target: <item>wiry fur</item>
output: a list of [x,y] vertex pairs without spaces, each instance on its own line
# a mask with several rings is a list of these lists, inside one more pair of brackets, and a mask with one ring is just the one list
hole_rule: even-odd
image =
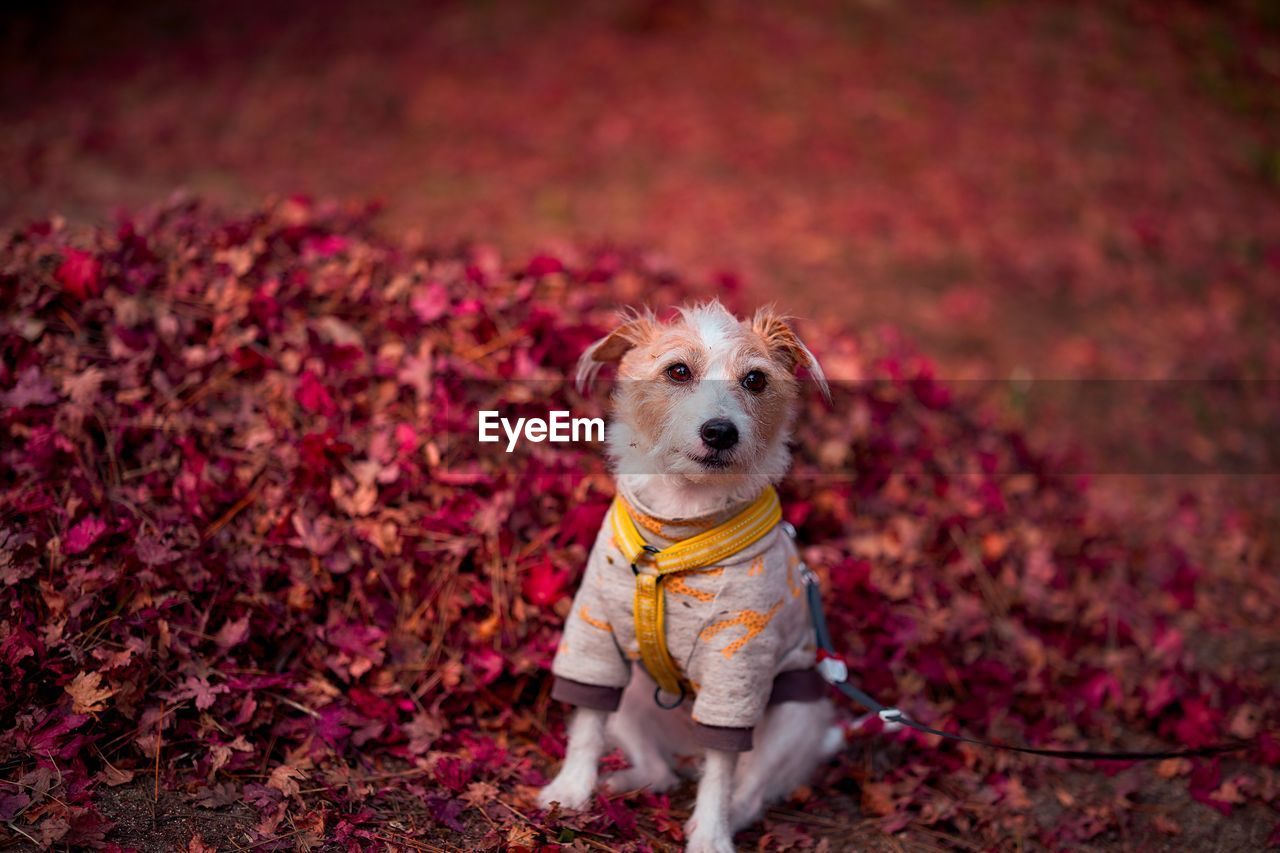
[[[764,307],[748,322],[738,320],[715,300],[681,309],[677,321],[661,324],[651,312],[629,312],[617,329],[591,346],[580,359],[577,375],[580,388],[593,380],[603,363],[618,363],[613,417],[607,432],[608,450],[618,482],[651,506],[662,507],[674,517],[699,516],[754,497],[764,485],[780,481],[790,464],[789,444],[800,390],[793,370],[805,366],[825,396],[830,395],[819,363],[782,317]],[[712,417],[728,417],[739,429],[740,441],[731,466],[710,471],[687,457],[700,449],[699,425]],[[686,363],[695,371],[694,382],[678,387],[663,378],[663,371],[676,360]],[[759,398],[740,388],[740,379],[752,368],[768,374],[769,386]]]
[[[678,320],[663,324],[650,312],[629,312],[617,329],[591,346],[578,362],[577,381],[584,388],[605,363],[617,363],[619,380],[613,397],[614,415],[607,436],[608,451],[618,482],[666,518],[693,518],[754,498],[765,485],[780,481],[790,464],[789,442],[798,407],[799,387],[793,371],[804,366],[829,401],[829,390],[820,365],[785,320],[770,307],[759,310],[749,322],[739,320],[714,301],[679,310]],[[753,750],[743,754],[698,749],[686,704],[679,712],[661,711],[653,701],[655,683],[637,666],[615,714],[579,708],[573,715],[564,765],[555,779],[539,795],[540,804],[579,808],[587,802],[596,784],[599,760],[610,744],[621,747],[632,766],[607,778],[605,786],[616,793],[641,788],[663,791],[678,783],[682,757],[705,752],[695,808],[687,826],[689,851],[733,851],[732,834],[757,820],[766,806],[805,782],[819,763],[834,753],[843,741],[832,702],[788,703],[770,707],[755,732]],[[703,451],[698,427],[711,418],[727,418],[737,426],[739,443],[713,468],[696,461]],[[764,393],[751,394],[740,383],[750,370],[762,370],[769,379]],[[678,385],[665,378],[666,369],[676,361],[689,365],[693,380]]]
[[575,383],[579,390],[585,390],[595,379],[602,366],[606,363],[618,361],[627,350],[651,336],[658,325],[657,319],[651,310],[624,309],[622,321],[614,331],[592,344],[579,359],[576,372]]

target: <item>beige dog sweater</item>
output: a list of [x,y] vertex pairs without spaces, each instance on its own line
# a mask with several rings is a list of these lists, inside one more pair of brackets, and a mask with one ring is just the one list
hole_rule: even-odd
[[[710,748],[739,751],[751,749],[752,733],[768,705],[786,701],[813,701],[826,695],[826,685],[813,669],[816,647],[796,548],[784,525],[779,524],[758,540],[715,565],[671,575],[665,579],[666,641],[670,656],[695,691],[692,714],[699,743]],[[553,697],[580,706],[615,711],[634,665],[642,666],[633,615],[636,579],[607,522],[597,537],[553,663]],[[649,544],[661,549],[723,523],[744,509],[740,506],[705,518],[663,520],[630,494],[623,494],[638,531]]]

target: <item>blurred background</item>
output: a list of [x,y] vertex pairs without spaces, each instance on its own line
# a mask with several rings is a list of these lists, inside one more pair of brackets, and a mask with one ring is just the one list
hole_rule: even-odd
[[711,283],[728,275],[801,317],[838,316],[845,325],[891,324],[913,336],[953,377],[1275,377],[1280,351],[1280,5],[1259,0],[1219,3],[906,2],[899,0],[759,4],[720,2],[244,2],[184,4],[128,1],[10,5],[0,46],[0,225],[57,214],[90,222],[164,199],[178,187],[236,208],[291,192],[383,204],[382,227],[433,242],[482,239],[508,256],[597,240],[640,247]]

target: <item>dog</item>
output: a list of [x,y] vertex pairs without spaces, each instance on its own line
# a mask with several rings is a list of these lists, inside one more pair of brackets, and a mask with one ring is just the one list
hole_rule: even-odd
[[687,851],[733,851],[732,834],[756,821],[766,807],[807,782],[817,767],[840,748],[845,738],[825,682],[817,675],[815,637],[798,573],[803,571],[790,526],[782,522],[774,487],[789,469],[791,436],[803,389],[795,371],[803,367],[829,402],[831,394],[819,363],[784,318],[768,307],[741,321],[715,300],[683,309],[665,322],[650,312],[634,312],[582,354],[576,377],[584,389],[605,363],[618,365],[606,446],[619,493],[597,538],[553,664],[553,697],[576,706],[569,723],[566,756],[558,775],[538,794],[541,807],[582,808],[597,786],[600,759],[609,747],[620,746],[631,766],[604,779],[606,791],[667,790],[677,784],[690,756],[702,756],[696,804],[686,827]]

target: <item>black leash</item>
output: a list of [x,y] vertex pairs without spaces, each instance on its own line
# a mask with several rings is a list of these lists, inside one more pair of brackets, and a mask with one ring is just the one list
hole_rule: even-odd
[[1165,751],[1104,751],[1041,748],[998,743],[940,730],[912,720],[899,709],[885,706],[848,681],[848,667],[834,649],[824,615],[817,575],[801,563],[800,570],[806,586],[807,596],[819,652],[818,670],[825,680],[846,696],[874,713],[886,724],[904,726],[926,734],[935,735],[949,740],[1002,750],[1064,759],[1085,760],[1140,761],[1187,757],[1202,757],[1239,751],[1249,747],[1245,742],[1226,743],[1192,749]]

